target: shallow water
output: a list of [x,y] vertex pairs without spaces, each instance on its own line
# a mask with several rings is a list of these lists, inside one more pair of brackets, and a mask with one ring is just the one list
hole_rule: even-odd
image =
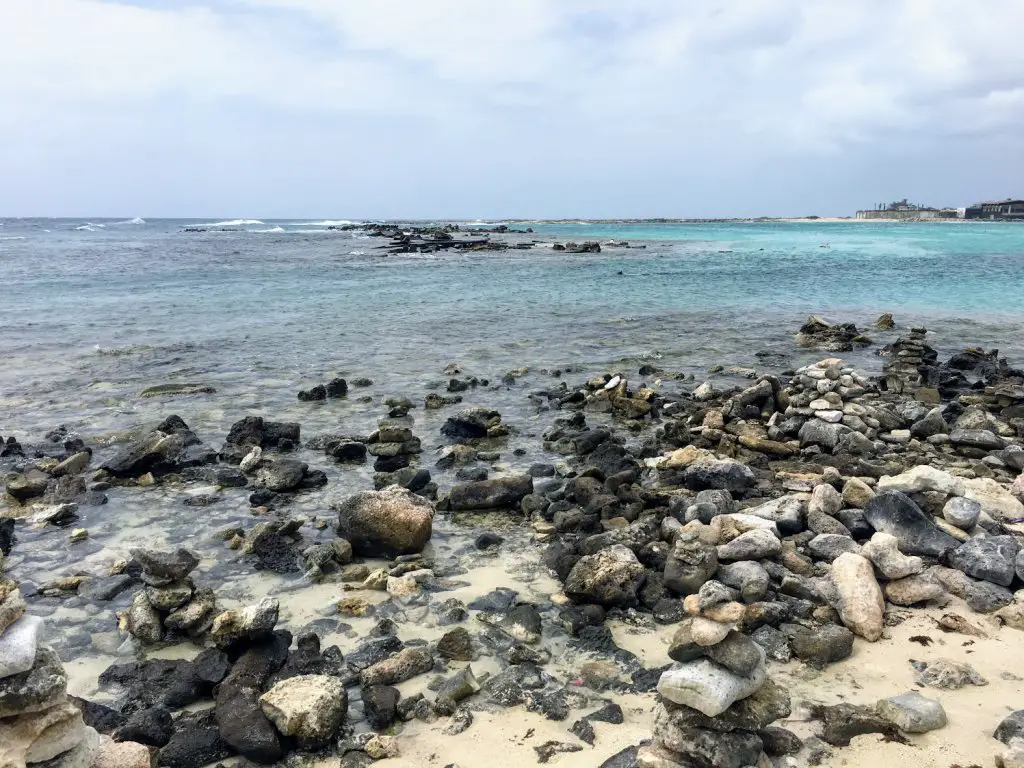
[[[419,404],[428,391],[444,391],[446,363],[492,382],[464,393],[465,404],[496,407],[514,429],[493,469],[523,469],[543,456],[539,436],[555,415],[537,412],[526,394],[566,379],[576,384],[594,372],[623,369],[636,381],[643,362],[701,379],[711,364],[743,365],[774,373],[824,356],[794,347],[792,335],[810,312],[863,326],[881,344],[916,322],[929,326],[929,341],[945,355],[966,345],[997,346],[1015,362],[1024,362],[1024,227],[994,224],[574,224],[530,223],[535,234],[499,236],[511,241],[537,240],[537,248],[492,253],[383,256],[381,241],[358,233],[327,231],[325,222],[224,222],[215,232],[183,232],[202,222],[158,221],[3,220],[0,229],[0,277],[5,287],[0,326],[0,433],[32,442],[62,423],[97,447],[97,466],[124,430],[177,413],[209,444],[219,448],[231,423],[251,413],[302,423],[303,440],[323,432],[369,433],[385,413],[384,397],[403,394]],[[132,546],[186,546],[201,555],[196,584],[213,587],[227,608],[271,593],[283,598],[282,623],[294,631],[315,619],[332,616],[343,589],[337,584],[307,585],[301,577],[255,573],[212,535],[221,528],[256,524],[243,489],[227,489],[209,508],[184,506],[184,495],[212,490],[194,485],[112,489],[107,505],[79,510],[89,540],[70,545],[65,529],[19,530],[19,542],[7,564],[15,578],[37,584],[58,575],[103,572]],[[485,518],[467,523],[439,516],[430,550],[440,564],[469,568],[470,587],[434,596],[470,598],[507,583],[543,606],[558,586],[537,568],[537,550],[517,518]],[[117,633],[114,613],[130,601],[127,593],[112,604],[91,605],[75,598],[36,600],[31,610],[50,616],[50,632],[70,668],[75,692],[95,694],[95,678],[109,662],[134,653]],[[312,450],[298,456],[329,475],[327,488],[298,496],[286,513],[333,520],[329,501],[372,486],[372,468],[339,466]],[[326,403],[299,403],[295,392],[337,376],[370,376],[375,384]],[[433,469],[447,412],[417,410],[413,430],[425,443],[420,465]],[[550,250],[552,241],[625,240],[645,248],[607,248],[600,254],[572,255]],[[142,389],[173,381],[215,386],[216,394],[142,399]],[[510,542],[497,558],[471,552],[472,537],[481,530],[499,528]],[[373,620],[342,618],[344,626],[326,637],[347,652]],[[860,368],[876,373],[882,362],[871,349],[844,356]],[[875,316],[893,311],[900,328],[888,334],[869,330]],[[501,384],[502,374],[525,365],[531,372],[511,385]],[[671,392],[695,383],[667,379],[660,385]],[[302,528],[309,544],[333,534]],[[412,607],[405,617],[415,625],[426,619]],[[782,354],[766,366],[757,352]],[[453,475],[434,472],[444,490]]]

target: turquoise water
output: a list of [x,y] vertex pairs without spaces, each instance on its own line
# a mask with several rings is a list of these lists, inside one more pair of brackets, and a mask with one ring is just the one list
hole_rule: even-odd
[[[1024,227],[1002,224],[754,223],[514,223],[534,228],[534,235],[511,235],[504,239],[539,241],[535,249],[485,253],[384,256],[380,241],[355,232],[328,231],[324,222],[271,221],[223,224],[198,234],[183,228],[210,222],[158,221],[5,220],[0,227],[0,274],[4,288],[0,341],[2,403],[0,432],[32,423],[56,416],[87,423],[97,409],[140,407],[133,398],[140,387],[174,378],[215,379],[229,393],[242,391],[263,378],[266,402],[290,402],[299,383],[334,372],[369,375],[398,391],[417,385],[455,359],[477,374],[497,377],[515,367],[604,369],[624,361],[657,360],[664,367],[700,375],[711,363],[754,365],[758,350],[800,357],[791,336],[809,312],[867,325],[882,312],[894,312],[899,324],[926,323],[938,348],[950,351],[969,344],[991,346],[1024,358],[1020,332],[1024,314]],[[646,248],[607,248],[600,254],[573,255],[551,250],[551,242],[624,240]],[[878,362],[867,352],[858,363],[870,368]]]

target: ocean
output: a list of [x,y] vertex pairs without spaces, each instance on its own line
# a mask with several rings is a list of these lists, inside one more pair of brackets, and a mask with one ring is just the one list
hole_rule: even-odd
[[[1002,224],[803,223],[514,223],[513,228],[532,227],[535,234],[504,239],[537,239],[536,249],[498,252],[385,255],[380,238],[326,228],[345,221],[0,219],[0,272],[4,289],[0,339],[0,433],[44,427],[56,419],[87,431],[95,414],[119,407],[132,411],[139,389],[181,379],[208,381],[226,394],[239,393],[261,382],[268,402],[291,400],[300,385],[337,375],[366,375],[397,395],[453,361],[475,374],[492,378],[517,367],[606,369],[637,360],[657,361],[662,368],[698,375],[713,364],[754,366],[759,350],[793,354],[792,335],[810,312],[868,327],[880,313],[893,312],[899,325],[925,324],[936,347],[995,346],[1012,356],[1024,353],[1020,332],[1024,309],[1024,227]],[[551,250],[551,242],[620,240],[642,248],[608,248],[599,254],[574,255]]]

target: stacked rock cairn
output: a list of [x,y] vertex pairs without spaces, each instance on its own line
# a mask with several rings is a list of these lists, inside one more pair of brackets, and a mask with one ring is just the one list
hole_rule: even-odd
[[662,674],[657,687],[658,695],[652,744],[639,749],[637,765],[646,768],[687,768],[698,765],[720,765],[723,755],[746,766],[765,765],[766,753],[778,754],[790,751],[788,742],[797,738],[783,729],[769,727],[772,722],[791,715],[790,695],[767,677],[765,652],[759,645],[735,627],[746,613],[739,592],[713,579],[704,583],[697,594],[689,595],[683,603],[688,616],[682,621],[670,645],[669,657],[678,663]]
[[198,637],[209,629],[217,612],[214,592],[208,588],[196,588],[189,575],[200,561],[190,552],[182,548],[172,553],[143,549],[132,549],[131,553],[135,562],[141,567],[141,577],[146,587],[135,594],[131,607],[119,617],[122,629],[145,644],[159,643],[167,633]]
[[51,649],[40,644],[44,624],[40,618],[25,614],[26,605],[15,582],[0,576],[0,767],[5,768],[25,768],[30,765],[46,768],[149,768],[151,758],[148,747],[132,742],[116,743],[85,724],[80,709],[67,699],[67,676],[58,655]]

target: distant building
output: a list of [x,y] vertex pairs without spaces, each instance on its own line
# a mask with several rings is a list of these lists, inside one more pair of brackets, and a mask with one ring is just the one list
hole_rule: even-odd
[[980,202],[966,208],[964,214],[964,218],[969,219],[1012,220],[1024,221],[1024,200],[1005,199],[1007,200]]
[[878,204],[872,209],[859,210],[856,214],[857,219],[899,220],[908,221],[916,221],[950,219],[958,218],[958,210],[950,208],[939,209],[911,203],[906,199],[885,204]]

